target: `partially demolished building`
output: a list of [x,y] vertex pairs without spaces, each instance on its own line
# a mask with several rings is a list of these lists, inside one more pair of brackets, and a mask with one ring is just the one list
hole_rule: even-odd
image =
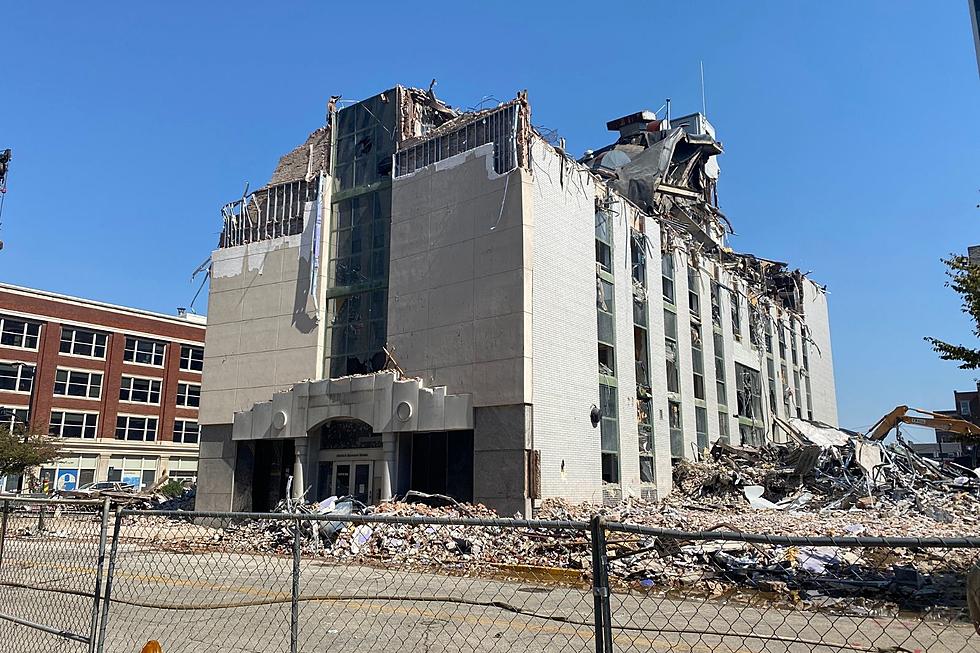
[[527,95],[485,110],[458,112],[427,91],[398,86],[361,102],[329,107],[328,123],[281,160],[268,186],[224,206],[221,239],[211,258],[211,283],[200,420],[202,424],[198,508],[269,510],[287,491],[313,499],[349,494],[370,503],[414,489],[485,503],[503,513],[529,512],[538,498],[609,502],[627,494],[654,498],[670,491],[672,461],[698,456],[713,440],[755,444],[784,437],[777,424],[790,416],[837,425],[827,299],[821,287],[786,264],[733,251],[725,242],[732,229],[717,205],[718,156],[724,151],[711,125],[700,113],[672,120],[644,111],[607,123],[616,142],[576,160],[533,128]]

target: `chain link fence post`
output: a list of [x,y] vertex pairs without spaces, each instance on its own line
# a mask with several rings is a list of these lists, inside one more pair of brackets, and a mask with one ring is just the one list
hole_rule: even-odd
[[2,518],[0,518],[0,570],[2,570],[4,551],[6,541],[7,533],[9,507],[9,501],[5,499],[3,502],[2,514]]
[[90,644],[89,649],[90,653],[95,653],[98,630],[98,623],[103,573],[110,507],[110,498],[104,498],[100,518],[100,529],[96,563],[96,574],[90,631]]
[[595,514],[590,521],[592,552],[592,569],[593,585],[595,641],[596,653],[612,653],[612,640],[610,598],[608,576],[608,565],[605,534],[605,526],[601,516]]
[[118,553],[122,515],[122,507],[117,507],[115,516],[109,560],[106,575],[104,600],[102,602],[102,613],[101,620],[98,627],[99,632],[96,653],[104,653],[104,647],[107,630],[109,610],[111,602],[111,594],[115,569]]
[[290,653],[297,653],[298,649],[299,627],[299,605],[300,583],[301,539],[301,527],[300,520],[297,518],[294,522],[293,556],[292,579],[291,604],[291,620]]

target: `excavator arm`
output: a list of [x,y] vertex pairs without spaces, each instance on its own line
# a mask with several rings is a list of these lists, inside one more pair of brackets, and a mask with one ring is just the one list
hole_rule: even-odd
[[[883,440],[891,430],[901,424],[907,424],[923,426],[951,432],[964,436],[980,437],[980,427],[969,422],[956,418],[906,406],[898,406],[880,419],[867,433],[868,440],[877,441]],[[909,415],[910,410],[921,415]]]

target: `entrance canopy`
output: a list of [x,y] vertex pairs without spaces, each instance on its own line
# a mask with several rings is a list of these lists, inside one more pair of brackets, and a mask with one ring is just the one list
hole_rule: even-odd
[[302,382],[295,384],[287,391],[276,393],[270,401],[256,403],[250,410],[235,413],[232,440],[252,440],[282,438],[306,438],[309,432],[330,419],[351,418],[363,421],[377,433],[465,430],[473,428],[472,396],[468,394],[447,394],[445,387],[425,388],[420,378],[402,379],[396,372],[381,372],[373,374],[342,377],[335,379]]

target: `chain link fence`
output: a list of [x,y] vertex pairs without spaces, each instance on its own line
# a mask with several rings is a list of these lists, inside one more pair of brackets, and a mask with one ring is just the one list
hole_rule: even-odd
[[65,501],[34,499],[3,499],[0,505],[0,641],[4,652],[35,652],[41,650],[94,651],[99,599],[104,575],[101,571],[106,544],[106,530],[109,512],[107,501]]
[[321,651],[340,647],[366,651],[506,651],[516,648],[549,651],[888,651],[973,651],[980,642],[975,626],[980,610],[980,538],[953,539],[784,537],[723,532],[682,532],[620,523],[458,518],[400,515],[314,515],[109,511],[108,504],[88,502],[42,503],[7,502],[0,544],[0,638],[4,651],[85,650],[110,653],[137,652],[149,640],[158,640],[166,653],[186,651]]

